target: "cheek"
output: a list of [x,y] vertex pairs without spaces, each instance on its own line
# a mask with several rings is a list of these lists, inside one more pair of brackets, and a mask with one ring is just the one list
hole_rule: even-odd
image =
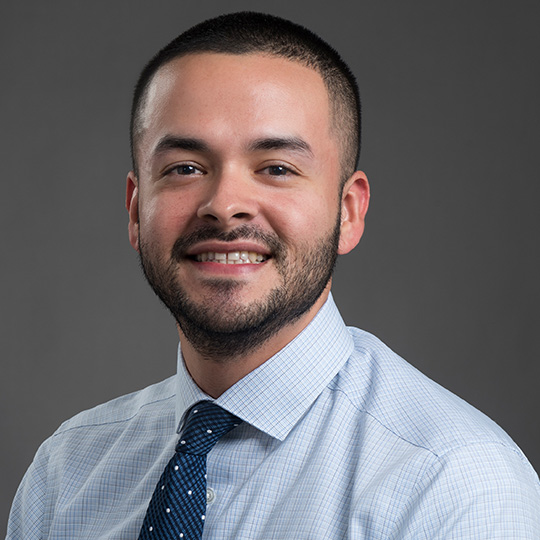
[[305,244],[312,245],[328,235],[334,228],[337,218],[338,206],[337,197],[329,198],[322,196],[309,196],[305,195],[286,201],[277,202],[273,205],[270,219],[273,230],[290,246]]
[[155,198],[140,206],[140,229],[143,240],[165,245],[174,243],[185,227],[188,217],[184,206],[179,201],[162,198]]

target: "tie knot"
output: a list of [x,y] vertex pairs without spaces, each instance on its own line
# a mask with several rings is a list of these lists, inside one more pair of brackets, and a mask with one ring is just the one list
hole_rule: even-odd
[[240,419],[217,405],[209,401],[202,401],[195,404],[188,414],[184,427],[181,433],[179,441],[176,447],[176,452],[198,455],[206,455],[210,451],[220,438],[242,422]]

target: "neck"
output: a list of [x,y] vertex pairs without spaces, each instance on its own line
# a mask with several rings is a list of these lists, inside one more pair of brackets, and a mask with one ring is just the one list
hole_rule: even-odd
[[311,321],[328,298],[330,289],[328,286],[314,305],[301,317],[294,322],[284,327],[277,333],[254,349],[247,352],[241,357],[211,357],[201,354],[187,339],[182,330],[178,327],[182,353],[186,368],[195,382],[205,393],[214,398],[218,397],[249,373],[260,366],[291,342]]

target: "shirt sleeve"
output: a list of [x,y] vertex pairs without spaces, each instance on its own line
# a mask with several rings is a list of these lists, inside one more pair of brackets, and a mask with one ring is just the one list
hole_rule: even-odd
[[50,439],[43,443],[36,454],[17,491],[14,499],[9,517],[6,540],[40,540],[47,537],[45,518],[47,501],[50,497],[47,485],[47,476]]
[[519,451],[497,443],[475,443],[450,452],[436,462],[418,483],[410,499],[410,503],[397,526],[400,532],[394,538],[411,540],[421,538],[443,540],[455,539],[466,540],[498,540],[540,540],[540,485],[537,474]]

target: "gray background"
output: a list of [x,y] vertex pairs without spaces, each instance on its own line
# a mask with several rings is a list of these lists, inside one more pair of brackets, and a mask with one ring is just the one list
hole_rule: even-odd
[[40,443],[65,419],[81,410],[159,380],[174,373],[177,336],[171,319],[145,284],[127,239],[124,191],[129,162],[127,127],[131,90],[141,66],[159,48],[185,28],[209,16],[240,9],[268,10],[306,25],[334,44],[358,75],[364,106],[364,136],[361,166],[372,182],[372,200],[365,237],[355,252],[339,261],[334,293],[347,322],[372,331],[425,373],[487,413],[506,429],[540,470],[539,384],[539,186],[538,163],[539,125],[539,3],[520,1],[371,1],[309,5],[308,10],[293,2],[274,2],[269,9],[261,2],[75,2],[3,2],[0,10],[1,112],[1,353],[1,531],[15,490]]

